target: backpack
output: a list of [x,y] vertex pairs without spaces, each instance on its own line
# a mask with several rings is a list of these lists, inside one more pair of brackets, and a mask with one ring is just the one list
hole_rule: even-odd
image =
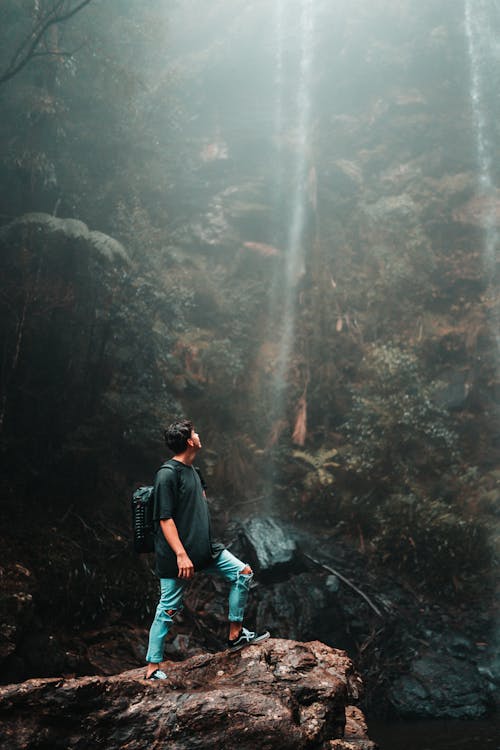
[[134,491],[131,502],[132,512],[133,542],[135,552],[140,553],[148,553],[154,551],[154,525],[153,520],[154,490],[154,486],[142,486]]
[[[133,539],[133,546],[136,553],[147,553],[154,552],[155,526],[153,517],[154,511],[154,486],[141,486],[134,491],[131,501],[132,517]],[[159,467],[161,468],[168,466],[175,468],[168,462]]]
[[[140,554],[154,552],[155,546],[155,526],[153,517],[154,511],[154,486],[141,486],[134,491],[131,501],[133,537],[133,545],[135,552]],[[198,474],[204,491],[206,488],[206,484],[199,469],[195,468]],[[169,467],[175,470],[175,466],[168,461],[159,468]]]

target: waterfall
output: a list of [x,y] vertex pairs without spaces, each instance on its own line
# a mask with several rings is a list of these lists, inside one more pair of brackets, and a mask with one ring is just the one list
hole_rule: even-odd
[[[496,295],[493,286],[495,282],[497,248],[499,239],[495,210],[499,203],[498,193],[493,174],[493,157],[495,153],[494,120],[488,116],[488,104],[493,102],[497,97],[496,82],[492,74],[498,66],[500,48],[495,38],[492,13],[499,8],[494,0],[465,0],[465,27],[470,65],[470,91],[476,146],[478,170],[478,196],[486,205],[482,216],[484,239],[483,247],[484,269],[488,285],[488,293],[494,304]],[[498,620],[491,650],[491,661],[488,667],[489,673],[499,674],[500,670],[500,624]],[[497,315],[493,313],[491,324],[495,346],[495,364],[497,380],[500,375],[500,328]],[[500,526],[497,524],[490,527],[490,539],[493,547],[497,546],[500,538]],[[493,88],[488,90],[488,84]]]
[[[314,41],[314,0],[301,0],[298,23],[298,36],[299,56],[296,76],[294,82],[295,91],[293,99],[287,107],[286,116],[287,125],[294,124],[294,161],[289,184],[279,184],[280,190],[286,190],[289,196],[288,203],[289,224],[286,242],[285,267],[281,280],[281,294],[277,295],[279,299],[279,309],[274,305],[274,320],[280,331],[278,358],[274,379],[273,390],[274,417],[279,420],[284,413],[287,378],[292,356],[297,316],[297,287],[305,272],[305,251],[304,232],[309,201],[308,176],[311,142],[313,53]],[[276,93],[277,99],[275,124],[281,128],[275,133],[278,140],[283,137],[283,127],[285,120],[283,89],[288,86],[283,63],[283,20],[284,4],[279,1],[277,10],[278,28],[277,72],[276,77],[282,89]]]
[[284,0],[276,0],[275,5],[274,23],[276,46],[274,63],[275,61],[274,91],[275,89],[275,112],[274,133],[278,143],[278,150],[279,152],[280,135],[283,131],[284,121],[283,113],[284,83],[284,47],[285,39],[284,34],[285,12]]
[[[311,160],[312,120],[313,53],[315,37],[315,0],[299,0],[293,3],[276,0],[274,11],[273,85],[274,93],[273,134],[275,145],[274,179],[275,243],[281,250],[283,263],[276,263],[269,293],[269,299],[267,340],[272,342],[274,354],[272,370],[265,381],[266,418],[269,430],[267,438],[269,446],[276,444],[286,424],[288,386],[293,365],[300,289],[306,266],[306,228],[311,204],[310,165]],[[267,464],[267,513],[274,513],[275,487],[279,480],[275,473],[276,467],[272,459]]]
[[465,25],[470,65],[470,93],[475,136],[478,168],[478,197],[483,200],[485,207],[483,214],[484,245],[483,250],[485,270],[490,279],[495,269],[496,253],[499,238],[496,222],[495,200],[497,191],[492,174],[492,159],[493,149],[491,141],[491,125],[488,121],[487,112],[487,99],[485,88],[489,65],[494,62],[495,54],[491,32],[489,9],[491,5],[491,0],[465,0]]

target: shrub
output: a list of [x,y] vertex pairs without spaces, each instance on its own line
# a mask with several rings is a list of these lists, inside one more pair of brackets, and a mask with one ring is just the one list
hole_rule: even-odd
[[439,384],[425,381],[420,371],[416,357],[394,345],[371,346],[360,367],[361,383],[352,388],[352,403],[350,412],[342,428],[348,442],[342,453],[345,467],[356,474],[368,476],[372,481],[378,478],[391,476],[404,483],[408,478],[422,472],[434,472],[444,465],[458,461],[457,438],[448,414],[433,401],[433,393]]

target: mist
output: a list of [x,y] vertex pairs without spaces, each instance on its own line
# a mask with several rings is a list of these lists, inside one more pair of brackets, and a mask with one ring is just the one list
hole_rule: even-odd
[[[252,615],[284,638],[313,639],[347,650],[366,683],[365,711],[375,718],[490,720],[499,686],[499,627],[494,605],[498,587],[500,447],[500,360],[498,266],[500,195],[498,186],[500,9],[496,0],[359,0],[265,0],[92,1],[47,28],[33,46],[40,20],[58,3],[5,1],[0,10],[0,99],[1,397],[3,618],[10,628],[1,657],[6,683],[63,673],[99,673],[89,653],[90,633],[121,624],[131,667],[142,659],[140,632],[147,627],[156,596],[150,561],[132,554],[129,497],[138,484],[149,484],[166,455],[161,432],[178,415],[192,418],[203,440],[201,459],[218,531],[237,548],[253,523],[263,523],[260,533],[290,536],[317,561],[262,572]],[[186,619],[181,629],[192,648],[217,643],[222,622],[207,614],[198,633]],[[466,698],[437,699],[434,686],[419,704],[414,685],[452,685],[456,681],[471,686]],[[331,582],[331,566],[349,582]]]

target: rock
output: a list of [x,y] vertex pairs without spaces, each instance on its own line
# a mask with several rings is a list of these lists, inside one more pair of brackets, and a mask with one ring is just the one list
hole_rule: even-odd
[[433,394],[433,402],[440,408],[449,411],[456,411],[463,410],[466,406],[467,399],[471,388],[470,379],[466,373],[455,371],[450,371],[442,374]]
[[376,745],[367,738],[367,727],[365,719],[360,709],[354,706],[348,706],[346,709],[346,717],[345,738],[341,739],[331,740],[328,747],[334,750],[349,750],[354,747],[360,750],[376,750]]
[[85,650],[90,669],[87,673],[110,676],[122,670],[131,669],[139,662],[144,661],[148,632],[145,628],[133,627],[121,624],[119,628],[113,626],[85,633],[83,640],[87,646]]
[[348,626],[338,598],[338,591],[331,591],[324,576],[314,571],[294,575],[290,580],[273,583],[262,588],[258,594],[257,617],[258,628],[268,628],[272,633],[298,640],[308,640],[316,637],[330,645],[346,649],[353,646],[352,639],[348,635]]
[[413,661],[408,675],[402,676],[394,682],[389,693],[389,700],[400,715],[405,717],[465,719],[476,719],[485,715],[489,707],[489,700],[485,682],[475,666],[469,662],[442,654],[431,653]]
[[326,587],[330,592],[335,593],[339,592],[340,586],[340,579],[335,575],[329,575],[326,579],[325,583]]
[[0,733],[0,741],[11,750],[28,750],[35,747],[68,748],[102,746],[109,750],[127,748],[133,750],[169,748],[175,750],[215,747],[221,750],[288,749],[308,747],[322,749],[375,748],[368,740],[362,714],[356,709],[348,707],[346,732],[346,710],[351,699],[357,699],[361,683],[345,653],[328,647],[317,641],[307,643],[279,640],[271,640],[234,654],[225,652],[195,656],[183,663],[166,665],[167,681],[148,682],[143,679],[143,668],[111,677],[87,677],[79,679],[39,679],[0,688],[0,711],[4,720]]
[[240,539],[244,552],[256,575],[267,580],[283,580],[283,577],[287,578],[295,571],[300,568],[300,563],[297,542],[291,533],[281,524],[272,518],[257,517],[247,522],[240,532]]

